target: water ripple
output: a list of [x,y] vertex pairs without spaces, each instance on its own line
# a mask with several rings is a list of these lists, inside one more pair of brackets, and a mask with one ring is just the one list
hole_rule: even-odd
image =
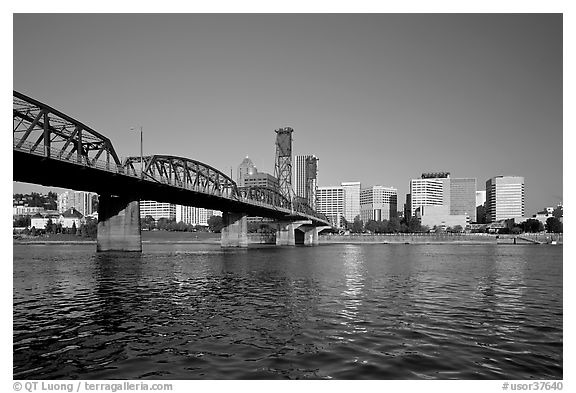
[[451,379],[562,379],[563,371],[562,247],[521,247],[426,245],[418,246],[374,245],[339,245],[310,248],[278,249],[265,248],[226,253],[214,246],[190,244],[173,251],[169,245],[146,245],[142,255],[95,255],[90,245],[64,248],[48,245],[36,247],[14,246],[13,339],[14,379]]

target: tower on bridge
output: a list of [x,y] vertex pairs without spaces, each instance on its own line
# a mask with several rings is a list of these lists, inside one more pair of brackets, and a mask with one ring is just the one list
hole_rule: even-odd
[[278,180],[280,193],[290,201],[292,201],[292,197],[293,193],[292,188],[292,135],[293,129],[289,127],[285,127],[274,131],[277,133],[276,142],[275,170],[274,175]]

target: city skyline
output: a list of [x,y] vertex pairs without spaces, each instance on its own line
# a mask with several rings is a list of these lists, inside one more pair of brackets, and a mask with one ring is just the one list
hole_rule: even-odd
[[[476,178],[479,190],[487,179],[500,175],[525,177],[527,214],[562,201],[562,14],[469,14],[215,15],[27,15],[14,15],[14,88],[75,118],[110,138],[120,156],[139,155],[139,136],[129,128],[144,126],[144,154],[172,154],[205,162],[228,174],[247,155],[264,172],[273,173],[275,128],[294,127],[293,155],[314,154],[319,157],[318,186],[334,186],[356,180],[364,186],[381,185],[398,188],[399,207],[412,179],[427,171],[449,171],[455,177]],[[59,29],[48,29],[40,36],[25,29],[32,24],[38,27],[60,25]],[[40,188],[14,182],[14,192],[27,192]],[[40,54],[45,60],[41,65],[31,60]]]

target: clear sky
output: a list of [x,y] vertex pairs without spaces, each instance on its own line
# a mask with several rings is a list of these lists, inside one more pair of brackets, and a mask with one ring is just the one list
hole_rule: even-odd
[[[294,154],[315,154],[319,159],[319,186],[337,185],[344,181],[361,181],[363,186],[380,185],[398,187],[400,207],[409,188],[409,180],[429,171],[450,171],[453,177],[477,177],[478,189],[484,189],[486,179],[498,175],[525,176],[527,216],[562,199],[562,82],[562,14],[112,14],[14,14],[13,89],[46,103],[109,137],[120,156],[139,155],[139,134],[129,128],[144,127],[144,154],[167,154],[197,159],[230,174],[248,154],[260,171],[274,173],[275,129],[287,126],[294,128]],[[14,182],[15,193],[46,189]]]

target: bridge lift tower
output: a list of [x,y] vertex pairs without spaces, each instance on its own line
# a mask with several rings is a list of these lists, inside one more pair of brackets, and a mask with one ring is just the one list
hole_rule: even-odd
[[274,175],[278,180],[280,193],[290,201],[291,205],[293,204],[292,177],[292,137],[293,129],[289,127],[285,127],[274,131],[277,133],[276,142],[275,170]]

